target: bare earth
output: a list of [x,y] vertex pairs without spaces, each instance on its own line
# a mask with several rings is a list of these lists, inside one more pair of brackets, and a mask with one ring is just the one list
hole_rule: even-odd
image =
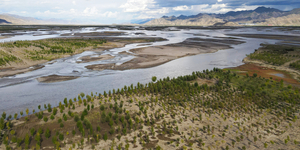
[[[12,76],[18,74],[20,74],[32,71],[43,68],[45,66],[43,65],[37,65],[39,64],[35,65],[33,64],[31,65],[29,64],[27,65],[23,65],[25,66],[19,65],[14,65],[14,67],[8,67],[0,68],[0,79],[1,77]],[[43,61],[39,63],[45,62],[47,61]]]
[[9,36],[0,36],[0,40],[1,39],[9,38]]

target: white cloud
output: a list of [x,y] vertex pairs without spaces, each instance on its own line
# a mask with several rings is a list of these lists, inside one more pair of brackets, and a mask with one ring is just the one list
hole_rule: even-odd
[[239,7],[235,8],[231,8],[227,3],[217,3],[210,5],[206,4],[202,5],[195,5],[191,6],[191,10],[196,13],[226,13],[230,11],[237,11],[248,10],[252,10],[258,7],[259,6],[248,6],[244,4]]
[[127,2],[126,3],[121,5],[120,8],[122,8],[124,12],[131,15],[131,17],[133,17],[137,19],[156,18],[158,18],[170,12],[172,9],[171,7],[161,7],[153,0],[127,0]]
[[217,0],[218,2],[222,2],[222,0]]
[[88,7],[83,11],[84,15],[89,16],[99,15],[98,14],[98,9],[95,7],[93,7],[91,8]]
[[72,4],[75,5],[76,5],[76,1],[72,1]]
[[248,6],[244,4],[241,6],[241,7],[233,9],[233,11],[240,11],[249,10],[253,10],[257,8],[259,6],[254,5],[256,6]]
[[227,4],[221,3],[223,4],[219,4],[218,3],[214,4],[210,7],[213,9],[218,9],[227,7]]
[[160,9],[155,9],[144,12],[147,14],[164,14],[169,13],[169,8],[164,7]]
[[155,6],[155,4],[154,0],[127,0],[127,2],[126,3],[121,5],[121,6],[119,7],[124,9],[124,12],[137,12],[142,11],[149,10],[149,6],[150,8]]
[[114,18],[118,16],[119,13],[118,12],[114,12],[108,11],[102,14],[104,17],[108,17],[109,18],[114,17]]
[[76,12],[76,10],[74,9],[70,9],[70,13],[71,13],[75,14]]
[[209,4],[205,4],[201,5],[192,5],[191,8],[192,11],[197,12],[201,11],[209,6]]
[[52,13],[48,10],[43,13],[48,14]]
[[173,7],[173,10],[178,11],[184,11],[192,9],[188,7],[189,6],[183,5],[181,6]]

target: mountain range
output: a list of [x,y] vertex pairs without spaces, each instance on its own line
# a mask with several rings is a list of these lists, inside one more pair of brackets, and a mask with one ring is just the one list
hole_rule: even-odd
[[9,14],[0,14],[0,25],[3,24],[23,25],[31,25],[48,24],[73,24],[74,22],[67,21],[58,19],[49,19],[45,20],[41,19],[37,19],[32,17],[25,17],[17,15]]
[[187,25],[210,26],[227,26],[250,25],[258,25],[281,26],[300,26],[300,8],[297,8],[290,11],[282,11],[278,9],[272,8],[263,7],[259,7],[254,10],[236,11],[231,11],[224,14],[204,13],[200,13],[196,15],[187,16],[183,15],[177,16],[179,17],[173,16],[164,16],[160,18],[151,20],[151,21],[144,23],[144,25]]
[[[254,10],[235,11],[231,11],[224,14],[206,13],[200,13],[196,15],[187,16],[183,15],[177,16],[164,16],[157,19],[153,18],[137,20],[132,20],[130,24],[155,25],[180,26],[231,26],[250,25],[273,26],[300,26],[300,8],[297,8],[290,11],[283,11],[278,9],[272,8],[263,7],[259,7]],[[0,14],[0,24],[25,25],[51,24],[82,24],[81,22],[76,20],[68,21],[57,19],[50,19],[46,20],[38,19],[30,17],[25,17],[17,15],[7,14]]]

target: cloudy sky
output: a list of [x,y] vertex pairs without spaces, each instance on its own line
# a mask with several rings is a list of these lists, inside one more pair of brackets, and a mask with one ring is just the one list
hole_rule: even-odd
[[225,13],[229,11],[234,11],[254,9],[260,6],[271,7],[286,11],[295,8],[299,8],[300,4],[299,0],[225,0],[0,0],[0,13],[6,13],[42,19],[49,19],[53,18],[86,23],[100,23],[105,24],[120,23],[124,23],[139,19],[156,18],[166,15],[173,15],[177,16],[181,14],[186,15],[194,15],[200,13]]

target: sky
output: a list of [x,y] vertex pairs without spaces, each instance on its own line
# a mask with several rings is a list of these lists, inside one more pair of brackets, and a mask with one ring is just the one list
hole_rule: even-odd
[[165,15],[169,16],[173,15],[177,16],[181,15],[195,15],[199,13],[225,13],[229,11],[252,10],[260,6],[271,7],[286,11],[296,8],[300,8],[300,0],[0,0],[0,13],[6,13],[29,17],[32,17],[40,19],[50,19],[55,18],[70,21],[83,23],[111,24],[128,23],[134,20],[153,18],[159,18]]

